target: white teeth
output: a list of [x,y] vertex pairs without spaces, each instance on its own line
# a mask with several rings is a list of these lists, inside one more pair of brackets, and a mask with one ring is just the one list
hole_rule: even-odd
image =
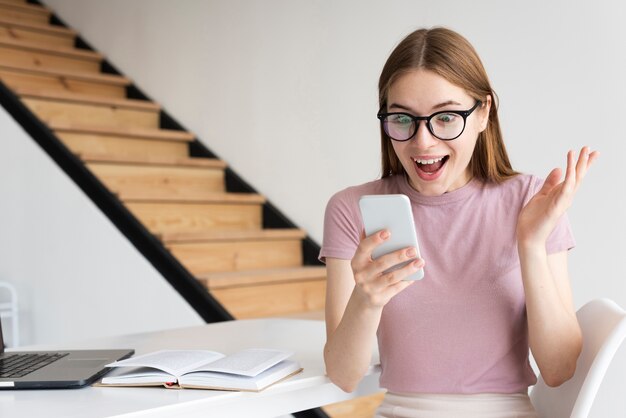
[[439,157],[441,158],[434,159],[430,159],[426,160],[413,158],[414,161],[420,164],[433,164],[442,160],[446,157]]

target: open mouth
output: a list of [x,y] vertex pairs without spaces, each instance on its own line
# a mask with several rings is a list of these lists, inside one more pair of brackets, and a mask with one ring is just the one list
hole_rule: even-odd
[[432,180],[436,178],[441,173],[443,168],[449,159],[448,155],[444,156],[430,159],[413,158],[416,168],[417,174],[422,178],[428,180]]

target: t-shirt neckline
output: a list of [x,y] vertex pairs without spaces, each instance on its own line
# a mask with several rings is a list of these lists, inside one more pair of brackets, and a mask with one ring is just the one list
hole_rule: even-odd
[[410,200],[420,204],[431,205],[440,205],[457,202],[466,199],[476,191],[480,186],[480,181],[474,177],[465,185],[453,191],[436,196],[427,196],[420,193],[411,187],[411,186],[406,175],[399,174],[395,176],[399,185],[401,191],[408,196]]

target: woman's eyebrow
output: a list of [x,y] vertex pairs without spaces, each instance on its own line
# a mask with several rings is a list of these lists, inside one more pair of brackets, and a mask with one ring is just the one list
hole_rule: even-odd
[[[443,102],[436,105],[431,108],[431,110],[434,110],[442,108],[451,105],[456,105],[460,106],[462,104],[458,102],[453,100],[449,100],[444,102]],[[414,110],[407,106],[397,103],[392,103],[389,107],[389,109],[394,108],[396,108],[408,111],[412,113],[416,113]]]
[[462,104],[453,100],[449,100],[436,105],[431,109],[437,109],[451,105],[460,105]]

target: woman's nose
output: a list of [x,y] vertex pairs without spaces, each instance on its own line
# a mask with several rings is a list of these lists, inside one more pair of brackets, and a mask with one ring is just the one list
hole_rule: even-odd
[[428,128],[427,121],[421,120],[418,125],[416,134],[415,134],[414,138],[417,142],[418,146],[425,149],[430,147],[436,144],[439,140],[434,136],[432,134]]

